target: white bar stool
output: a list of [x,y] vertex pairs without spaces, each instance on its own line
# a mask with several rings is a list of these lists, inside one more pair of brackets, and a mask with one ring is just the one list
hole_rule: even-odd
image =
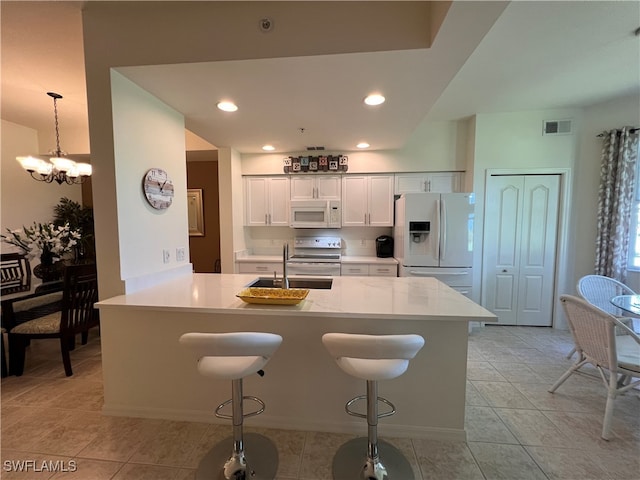
[[[396,378],[407,370],[409,363],[424,345],[424,340],[421,336],[412,334],[400,335],[368,335],[358,334],[328,333],[322,336],[323,344],[341,369],[351,376],[366,380],[368,394],[355,397],[345,404],[345,411],[350,415],[367,419],[368,427],[368,437],[351,440],[340,447],[333,460],[333,478],[337,480],[348,479],[383,480],[410,480],[414,478],[413,471],[408,461],[399,450],[386,442],[378,440],[377,431],[378,418],[393,415],[396,411],[395,406],[386,399],[378,396],[378,381]],[[356,401],[366,399],[368,413],[364,414],[353,411],[351,407]],[[378,402],[386,404],[391,410],[378,414]],[[381,463],[381,450],[386,464]],[[366,459],[362,458],[366,445]]]
[[[264,402],[255,396],[243,396],[243,378],[256,373],[263,375],[262,370],[282,342],[282,337],[277,334],[253,332],[236,332],[232,333],[186,333],[179,338],[180,344],[188,348],[197,357],[197,370],[203,376],[216,379],[230,379],[232,383],[232,398],[219,405],[214,412],[217,417],[231,419],[233,426],[233,449],[229,458],[230,439],[225,439],[214,447],[201,461],[196,476],[198,480],[211,480],[215,479],[236,480],[254,479],[274,480],[278,465],[278,452],[273,442],[261,435],[251,433],[243,436],[243,418],[263,413],[265,406]],[[260,406],[258,410],[248,413],[243,412],[243,400],[252,400]],[[220,411],[230,403],[232,407],[232,415],[224,414]],[[245,457],[245,442],[247,453]]]

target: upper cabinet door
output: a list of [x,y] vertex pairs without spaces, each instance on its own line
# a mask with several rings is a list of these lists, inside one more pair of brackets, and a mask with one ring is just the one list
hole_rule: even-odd
[[321,199],[330,200],[341,200],[341,188],[342,180],[341,176],[317,174],[313,174],[305,175],[303,174],[298,176],[292,175],[290,184],[291,186],[291,200]]
[[368,177],[363,175],[345,175],[342,179],[342,226],[364,226],[367,224],[368,204]]
[[400,195],[404,193],[420,193],[427,192],[427,184],[426,175],[422,173],[404,173],[395,175],[395,187],[394,192],[396,195]]
[[340,200],[342,197],[342,176],[322,176],[316,177],[316,198],[330,200]]
[[394,202],[393,190],[394,184],[394,175],[375,175],[369,177],[369,208],[368,225],[373,226],[393,226]]
[[394,175],[344,175],[343,180],[343,199],[342,203],[343,219],[342,226],[393,226],[393,187]]
[[462,192],[462,173],[458,172],[440,172],[438,173],[430,173],[427,177],[427,184],[428,192],[437,193],[447,193]]
[[434,173],[422,172],[420,173],[403,173],[395,175],[395,186],[394,191],[395,195],[400,195],[406,193],[420,193],[424,192],[441,193],[447,193],[460,192],[462,189],[462,172],[438,172]]
[[270,204],[269,221],[269,225],[274,226],[289,226],[289,221],[290,209],[289,205],[290,193],[290,183],[289,178],[280,176],[281,177],[272,177],[270,180],[270,195],[269,200]]
[[291,176],[290,182],[291,194],[291,200],[301,200],[314,199],[316,185],[315,178],[307,176],[299,175],[301,176]]
[[269,179],[265,177],[245,177],[245,225],[250,226],[264,226],[268,224],[268,197]]
[[285,176],[279,176],[275,177],[245,177],[245,226],[289,226],[289,199],[290,195],[289,182],[289,178]]

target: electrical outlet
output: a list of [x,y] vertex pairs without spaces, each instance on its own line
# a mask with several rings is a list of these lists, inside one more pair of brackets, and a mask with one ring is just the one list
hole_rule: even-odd
[[176,249],[176,260],[177,262],[181,262],[185,261],[186,254],[186,250],[185,247],[180,247]]
[[163,263],[167,264],[168,263],[170,262],[170,252],[168,249],[164,249],[163,252]]
[[365,245],[366,247],[366,239],[361,239],[360,244],[360,245],[364,247]]

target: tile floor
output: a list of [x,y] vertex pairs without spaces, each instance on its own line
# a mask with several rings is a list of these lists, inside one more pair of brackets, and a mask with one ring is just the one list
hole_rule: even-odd
[[[599,438],[606,397],[601,381],[593,376],[573,376],[553,395],[546,390],[571,363],[563,357],[571,348],[570,334],[545,328],[491,326],[473,331],[469,341],[468,380],[466,422],[468,442],[446,442],[430,440],[386,439],[406,452],[414,468],[416,480],[481,479],[640,479],[640,391],[634,390],[616,400],[612,440],[607,442]],[[74,377],[65,378],[56,340],[32,341],[24,376],[4,378],[1,384],[1,479],[107,480],[183,480],[193,478],[199,460],[217,440],[230,435],[229,427],[210,424],[101,416],[102,395],[100,345],[95,332],[86,346],[80,346],[72,354]],[[340,444],[352,437],[346,435],[311,432],[253,429],[271,437],[279,448],[280,464],[277,480],[330,480],[331,457]],[[28,473],[15,471],[16,461],[34,461]],[[55,471],[55,467],[71,470],[75,464],[76,472]]]

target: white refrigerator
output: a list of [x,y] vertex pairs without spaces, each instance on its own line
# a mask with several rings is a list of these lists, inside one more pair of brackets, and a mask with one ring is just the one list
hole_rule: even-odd
[[473,193],[410,193],[401,195],[395,202],[394,240],[395,244],[394,257],[398,260],[400,276],[424,276],[435,277],[476,302],[473,290],[473,238],[475,197]]

